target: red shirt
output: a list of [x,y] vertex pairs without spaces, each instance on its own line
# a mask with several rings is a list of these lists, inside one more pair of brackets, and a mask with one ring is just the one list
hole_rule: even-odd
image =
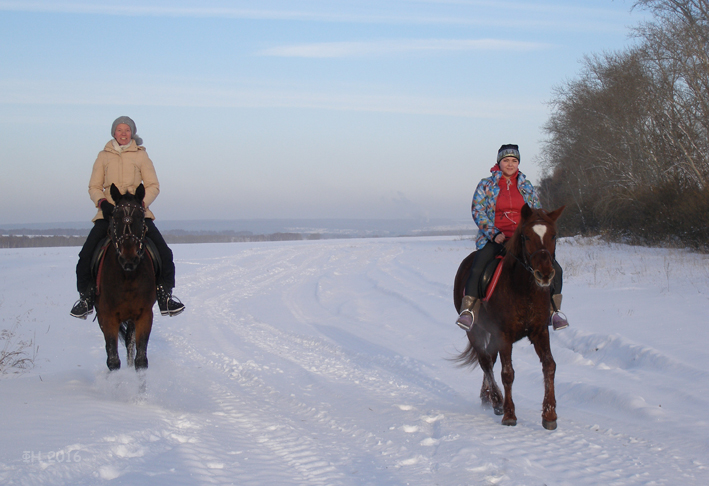
[[494,226],[504,234],[506,238],[510,238],[514,232],[520,220],[520,211],[525,202],[519,191],[517,183],[517,173],[508,180],[504,176],[500,178],[499,183],[500,191],[496,200],[495,219]]

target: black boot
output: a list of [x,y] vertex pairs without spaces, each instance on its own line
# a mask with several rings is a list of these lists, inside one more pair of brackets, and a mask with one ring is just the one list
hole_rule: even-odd
[[80,298],[74,305],[70,313],[71,316],[82,319],[86,319],[88,315],[93,314],[93,309],[95,296],[93,287],[91,287],[85,291],[80,293]]
[[185,307],[180,300],[172,296],[172,291],[167,289],[162,285],[157,285],[157,299],[161,314],[164,316],[175,316],[184,311]]

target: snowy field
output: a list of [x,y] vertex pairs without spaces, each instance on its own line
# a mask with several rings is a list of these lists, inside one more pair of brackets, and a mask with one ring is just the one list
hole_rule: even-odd
[[514,345],[516,427],[504,427],[492,412],[481,408],[478,397],[482,376],[480,369],[457,369],[449,360],[465,347],[465,335],[453,324],[452,281],[459,262],[470,252],[472,240],[446,237],[175,245],[179,295],[188,310],[177,318],[156,317],[148,351],[147,391],[143,394],[135,371],[125,369],[108,374],[103,339],[96,322],[72,319],[67,312],[76,299],[74,270],[78,248],[0,249],[0,329],[16,330],[15,341],[33,339],[38,347],[32,370],[0,376],[0,484],[7,485],[531,485],[709,485],[709,342],[709,256],[682,251],[641,248],[572,239],[561,240],[557,256],[565,271],[564,308],[572,327],[552,334],[552,348],[557,364],[558,430],[548,431],[541,428],[542,374],[537,356],[526,339]]

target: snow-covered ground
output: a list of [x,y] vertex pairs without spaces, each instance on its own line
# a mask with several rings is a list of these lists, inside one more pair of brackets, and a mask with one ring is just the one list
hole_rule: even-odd
[[541,428],[542,374],[536,353],[526,340],[514,345],[516,427],[500,426],[500,417],[480,407],[478,395],[483,373],[478,369],[457,369],[449,360],[465,347],[465,335],[453,324],[452,281],[459,262],[471,249],[471,240],[447,237],[229,244],[174,245],[179,280],[176,294],[188,305],[185,314],[174,318],[156,317],[148,351],[147,393],[141,394],[138,375],[128,368],[108,374],[102,335],[96,322],[72,319],[67,312],[76,298],[74,279],[77,248],[0,250],[0,329],[16,329],[16,339],[33,339],[38,348],[33,369],[0,377],[0,485],[210,485],[698,485],[709,484],[709,340],[709,257],[688,252],[612,245],[586,239],[560,241],[557,255],[565,271],[564,308],[572,327],[552,334],[552,348],[557,364],[558,430]]

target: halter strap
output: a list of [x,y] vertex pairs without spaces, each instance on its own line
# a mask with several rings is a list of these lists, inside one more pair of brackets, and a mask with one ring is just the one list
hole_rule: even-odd
[[[120,252],[120,246],[127,241],[134,240],[138,247],[138,254],[142,257],[144,250],[144,239],[147,232],[147,225],[143,222],[142,234],[138,235],[134,234],[130,224],[125,224],[121,235],[117,235],[116,220],[115,213],[111,220],[109,228],[109,234],[117,252]],[[142,214],[143,220],[145,217],[145,210],[143,206],[138,204],[129,204],[116,205],[115,212],[122,210],[125,215],[121,216],[125,219],[132,219],[137,209]]]

